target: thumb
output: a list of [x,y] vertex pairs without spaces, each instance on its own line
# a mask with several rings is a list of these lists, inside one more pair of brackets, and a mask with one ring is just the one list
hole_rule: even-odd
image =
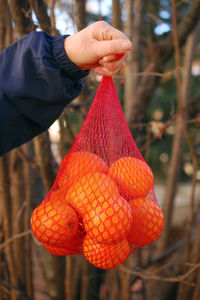
[[94,50],[96,54],[98,57],[99,58],[109,55],[116,54],[118,54],[130,51],[132,46],[132,44],[129,40],[119,39],[117,40],[97,41],[94,46]]

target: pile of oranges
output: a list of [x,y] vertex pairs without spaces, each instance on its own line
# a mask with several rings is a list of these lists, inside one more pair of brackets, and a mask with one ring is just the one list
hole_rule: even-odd
[[71,152],[63,159],[54,185],[49,193],[44,200],[34,211],[31,220],[31,224],[32,230],[35,236],[51,254],[63,256],[66,255],[83,253],[88,261],[93,265],[102,269],[110,269],[119,265],[134,251],[140,247],[150,244],[158,238],[162,231],[163,225],[163,214],[157,203],[151,200],[148,196],[153,187],[153,175],[151,170],[145,162],[139,159],[132,157],[123,157],[115,161],[109,168],[100,156],[87,152]]

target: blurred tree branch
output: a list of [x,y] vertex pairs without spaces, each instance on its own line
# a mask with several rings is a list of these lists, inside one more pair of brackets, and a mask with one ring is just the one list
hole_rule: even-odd
[[5,20],[6,16],[6,12],[7,4],[6,0],[1,0],[0,5],[0,51],[4,49],[5,45],[6,28]]
[[[200,268],[200,263],[196,264],[186,273],[185,274],[173,277],[165,277],[157,276],[151,273],[146,273],[138,271],[135,271],[127,268],[123,266],[120,266],[119,268],[124,271],[137,276],[145,280],[152,280],[170,282],[184,282],[184,284],[186,284],[194,286],[194,284],[186,281],[184,280],[186,279],[194,272],[198,269]],[[156,271],[155,272],[156,274]]]
[[16,31],[18,32],[19,36],[20,37],[24,36],[23,35],[28,33],[34,30],[33,24],[30,20],[25,14],[24,11],[27,12],[30,10],[30,5],[29,1],[19,0],[8,0],[8,2],[11,14],[16,27]]
[[12,237],[11,237],[5,241],[6,242],[0,244],[0,251],[4,249],[7,245],[13,242],[14,240],[24,237],[24,236],[32,234],[32,230],[30,228],[29,230],[19,233],[12,235]]
[[[163,73],[164,68],[174,52],[173,38],[172,33],[165,36],[161,37],[157,40],[151,43],[149,47],[149,54],[151,58],[151,62],[145,66],[139,86],[132,93],[128,93],[128,97],[130,97],[132,102],[131,107],[131,113],[129,108],[125,106],[125,113],[128,124],[140,122],[143,118],[151,97],[155,89],[159,83],[159,78],[155,76],[149,76],[149,73],[154,74]],[[186,41],[187,37],[197,23],[200,17],[200,0],[195,0],[191,2],[191,3],[186,16],[182,18],[180,22],[177,26],[177,37],[180,47],[182,47]],[[136,78],[134,73],[129,75],[131,83],[134,87]],[[136,32],[132,32],[132,36],[134,36]],[[137,132],[134,132],[135,137]],[[129,69],[129,66],[125,67]]]
[[38,20],[42,30],[50,34],[51,32],[51,22],[49,17],[47,13],[47,7],[44,1],[42,0],[32,0],[32,5],[36,15],[37,19]]

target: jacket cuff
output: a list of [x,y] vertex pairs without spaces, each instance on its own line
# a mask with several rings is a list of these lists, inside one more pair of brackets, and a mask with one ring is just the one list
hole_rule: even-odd
[[59,69],[67,73],[67,76],[71,78],[70,79],[74,80],[78,80],[88,75],[89,74],[89,70],[84,71],[78,68],[75,64],[71,62],[66,53],[64,47],[64,40],[68,35],[64,35],[66,36],[54,37],[52,44],[52,49],[53,55],[55,59],[57,65]]

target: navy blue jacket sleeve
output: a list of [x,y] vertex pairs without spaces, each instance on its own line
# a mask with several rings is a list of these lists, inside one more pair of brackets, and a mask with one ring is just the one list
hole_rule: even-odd
[[0,156],[6,153],[10,150],[26,142],[47,129],[61,114],[65,106],[77,96],[81,92],[82,86],[81,78],[89,73],[86,71],[82,71],[70,61],[66,55],[64,48],[64,40],[65,36],[57,37],[49,35],[43,32],[33,32],[26,35],[0,53]]

